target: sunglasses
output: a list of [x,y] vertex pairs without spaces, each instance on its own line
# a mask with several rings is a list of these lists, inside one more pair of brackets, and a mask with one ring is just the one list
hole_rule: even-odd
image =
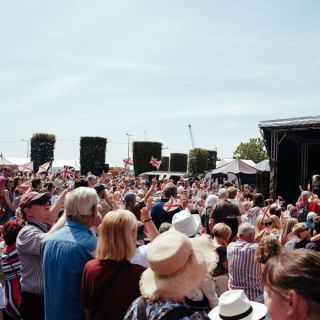
[[31,201],[28,205],[29,209],[32,205],[37,205],[42,206],[48,204],[50,207],[51,203],[51,200],[46,197],[43,197],[34,201]]
[[264,222],[264,225],[267,226],[271,226],[272,224],[272,222]]

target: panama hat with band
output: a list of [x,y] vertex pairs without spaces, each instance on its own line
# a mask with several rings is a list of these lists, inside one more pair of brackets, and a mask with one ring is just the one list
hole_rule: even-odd
[[151,242],[147,255],[149,264],[149,268],[143,272],[140,282],[140,290],[143,297],[148,298],[160,297],[168,299],[181,300],[188,295],[200,288],[207,275],[216,267],[218,258],[213,245],[212,241],[205,237],[189,238],[185,235],[176,231],[170,231],[161,234]]
[[201,224],[201,220],[199,215],[197,214],[192,214],[187,210],[182,210],[174,215],[172,219],[172,225],[170,229],[171,230],[179,231],[179,232],[183,233],[189,237],[195,236],[200,230]]
[[264,319],[267,312],[267,308],[264,304],[252,301],[250,301],[246,295],[243,290],[230,290],[223,293],[220,297],[218,306],[211,310],[208,315],[210,319],[215,320],[257,320]]

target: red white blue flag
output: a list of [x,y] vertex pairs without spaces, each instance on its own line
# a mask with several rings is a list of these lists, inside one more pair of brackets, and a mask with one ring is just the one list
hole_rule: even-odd
[[127,168],[128,168],[133,165],[133,163],[130,157],[127,158],[123,160],[124,164],[124,167]]
[[152,156],[150,162],[150,163],[152,166],[157,168],[158,170],[161,164],[161,160],[159,160],[155,158]]
[[74,167],[70,166],[64,165],[63,174],[63,178],[74,179],[75,169]]

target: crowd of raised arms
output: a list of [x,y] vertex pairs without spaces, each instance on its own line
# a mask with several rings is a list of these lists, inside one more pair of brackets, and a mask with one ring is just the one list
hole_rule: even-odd
[[300,194],[295,203],[288,204],[280,196],[276,199],[266,199],[251,186],[245,185],[240,187],[227,183],[220,185],[197,178],[183,178],[172,180],[166,177],[160,180],[129,176],[127,172],[113,174],[103,172],[100,177],[89,173],[82,177],[78,171],[71,178],[60,172],[54,174],[40,173],[36,175],[23,173],[4,166],[0,173],[1,284],[0,291],[0,319],[49,320],[142,319],[221,319],[225,320],[256,319],[289,320],[320,319],[320,223],[319,176],[307,190],[298,189]]

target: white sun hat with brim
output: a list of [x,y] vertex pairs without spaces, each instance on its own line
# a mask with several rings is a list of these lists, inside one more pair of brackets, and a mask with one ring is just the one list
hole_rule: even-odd
[[230,290],[223,293],[220,297],[218,306],[211,310],[208,315],[210,319],[215,320],[222,320],[226,319],[239,320],[257,320],[264,319],[267,312],[267,308],[264,304],[252,301],[250,301],[246,295],[243,290]]
[[201,224],[201,219],[199,215],[197,214],[192,214],[187,210],[182,210],[174,215],[172,219],[172,225],[170,229],[170,230],[174,230],[182,233],[189,237],[195,236],[200,230]]
[[172,231],[162,233],[150,243],[147,256],[150,267],[142,273],[140,281],[140,290],[144,298],[155,298],[160,297],[165,299],[182,300],[188,295],[194,292],[202,286],[204,280],[217,265],[218,257],[215,251],[212,241],[205,237],[189,238],[180,232]]

